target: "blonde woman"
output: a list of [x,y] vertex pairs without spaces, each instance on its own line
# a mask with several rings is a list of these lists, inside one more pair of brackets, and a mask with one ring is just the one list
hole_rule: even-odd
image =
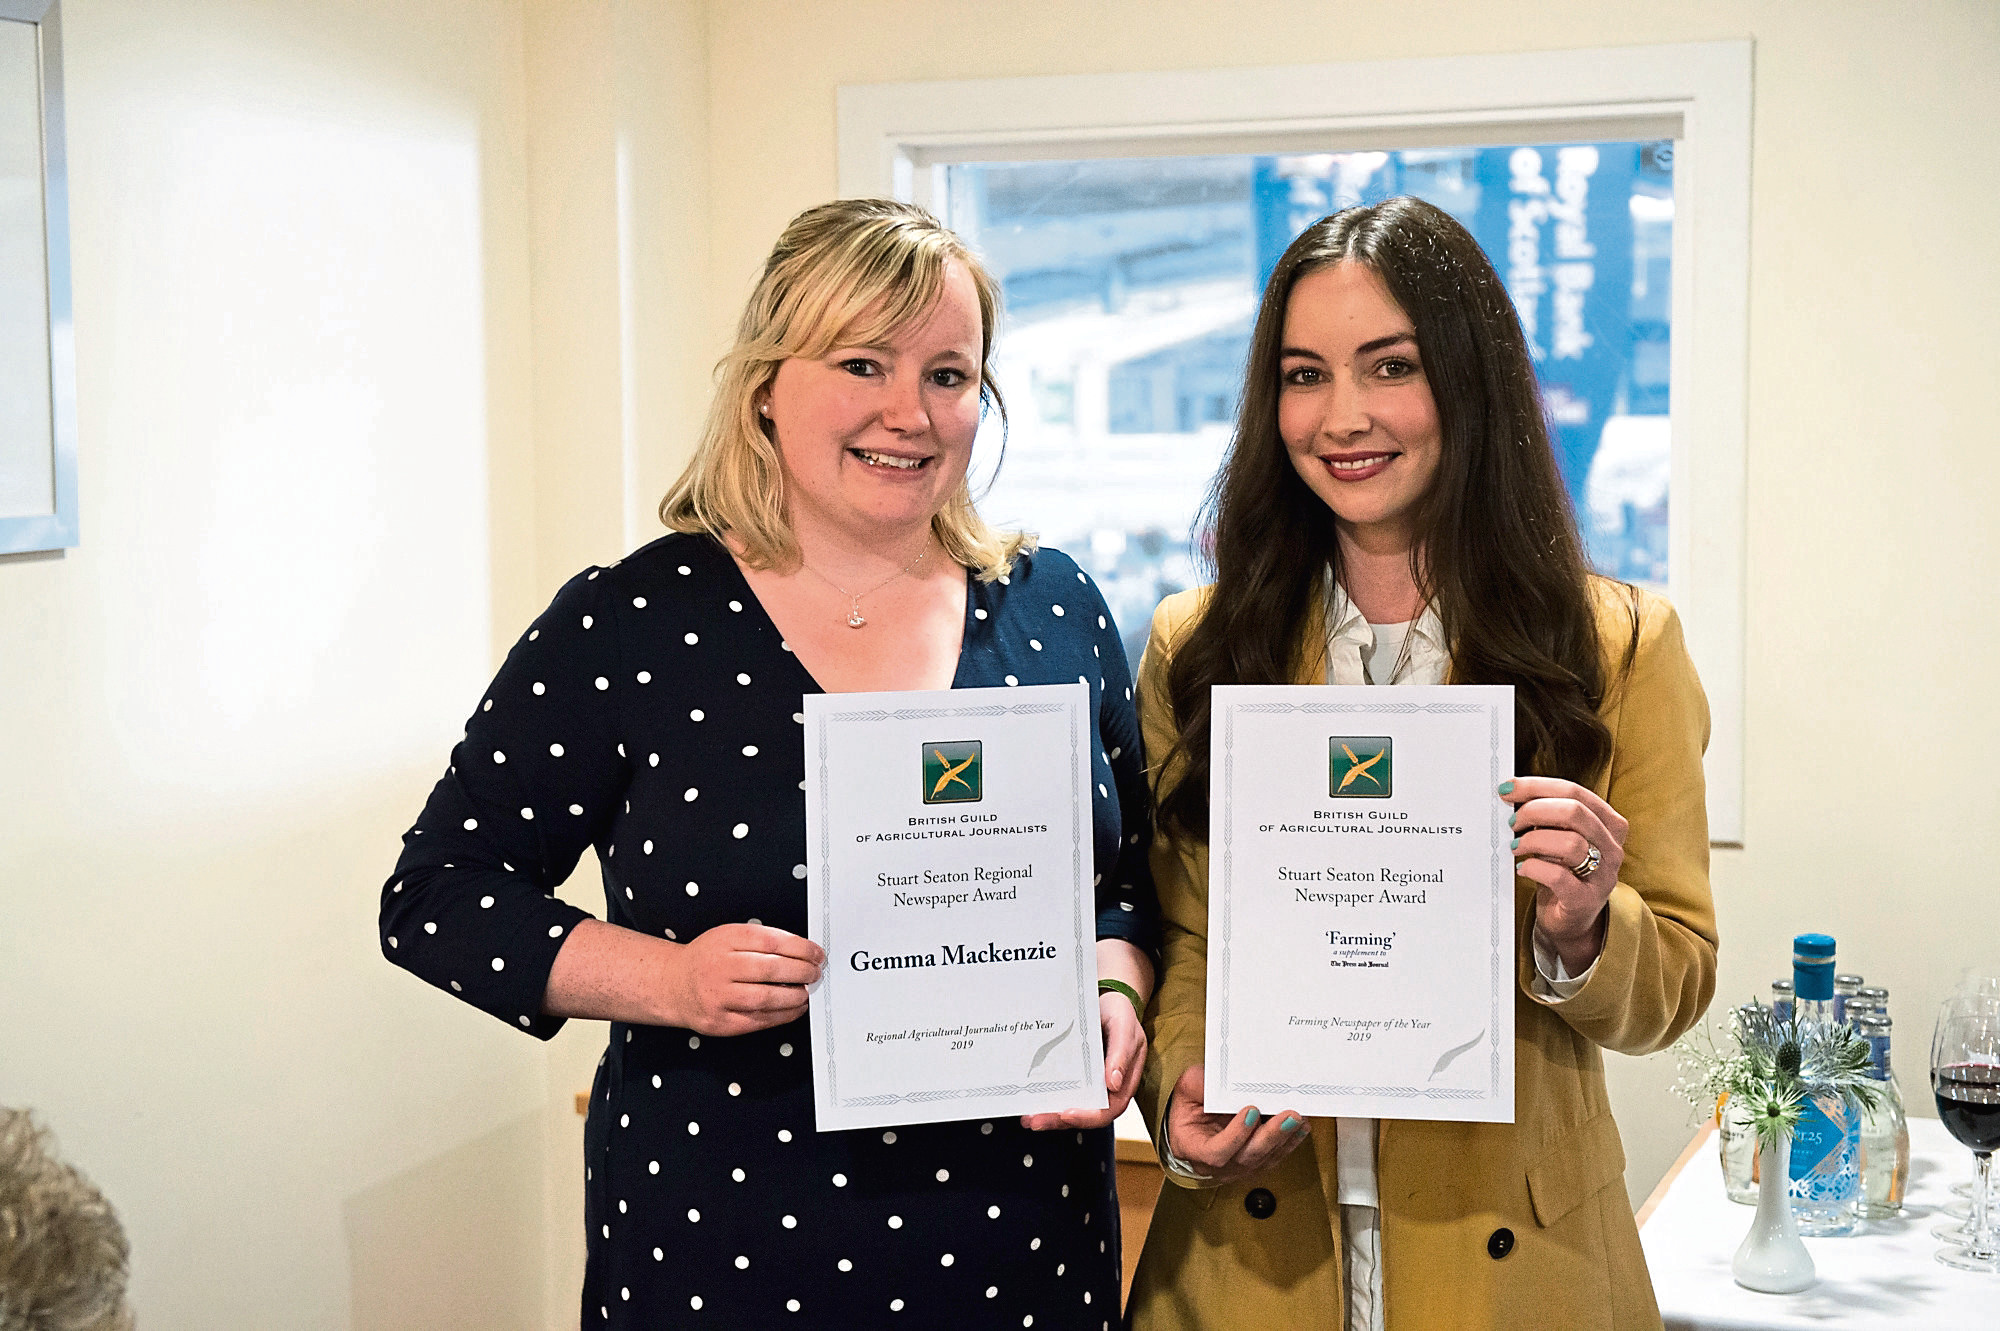
[[[1147,799],[1127,665],[1099,592],[1068,558],[980,520],[965,482],[975,432],[988,402],[997,288],[972,253],[923,211],[882,200],[812,208],[786,228],[743,315],[697,455],[660,508],[674,534],[572,580],[516,646],[474,714],[382,897],[382,946],[390,959],[520,1029],[547,1039],[571,1016],[612,1022],[586,1128],[587,1271],[582,1314],[587,1327],[932,1325],[1107,1328],[1118,1320],[1119,1246],[1108,1124],[1134,1092],[1145,1058],[1138,1013],[1151,989],[1156,912],[1147,865]],[[1110,1110],[831,1134],[815,1133],[806,992],[825,960],[806,930],[802,696],[809,693],[1069,682],[1083,677],[1094,689],[1098,946],[1105,1038]],[[548,895],[591,846],[602,864],[608,910],[603,922]]]

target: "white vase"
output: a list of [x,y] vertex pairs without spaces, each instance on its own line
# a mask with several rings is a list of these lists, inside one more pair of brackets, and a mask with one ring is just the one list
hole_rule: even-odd
[[1790,1137],[1786,1136],[1774,1147],[1761,1147],[1759,1157],[1760,1180],[1757,1208],[1751,1227],[1733,1258],[1732,1271],[1736,1283],[1753,1290],[1769,1293],[1796,1293],[1816,1283],[1816,1273],[1812,1257],[1800,1238],[1789,1201]]

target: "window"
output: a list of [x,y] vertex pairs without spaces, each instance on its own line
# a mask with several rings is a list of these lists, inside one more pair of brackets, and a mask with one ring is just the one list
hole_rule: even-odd
[[[1135,648],[1159,596],[1202,576],[1187,530],[1227,442],[1248,330],[1264,274],[1297,230],[1337,206],[1413,192],[1456,214],[1489,250],[1529,329],[1568,484],[1595,564],[1608,573],[1668,590],[1680,611],[1715,721],[1707,762],[1711,837],[1724,845],[1742,841],[1743,450],[1750,47],[1735,43],[1309,66],[846,87],[840,91],[841,187],[845,195],[892,194],[930,205],[982,248],[1007,288],[1010,312],[997,367],[1015,420],[1005,466],[981,503],[990,516],[1032,527],[1094,569]],[[979,467],[996,451],[983,439]]]

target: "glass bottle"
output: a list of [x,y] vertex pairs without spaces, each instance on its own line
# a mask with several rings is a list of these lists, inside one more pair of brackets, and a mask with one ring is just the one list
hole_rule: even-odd
[[1836,1023],[1846,1021],[1845,1005],[1848,999],[1856,995],[1865,982],[1864,976],[1851,974],[1839,974],[1834,977],[1834,998],[1833,1019]]
[[[1860,1166],[1860,1113],[1842,1096],[1825,1094],[1808,1097],[1801,1106],[1801,1115],[1794,1128],[1790,1160],[1790,1197],[1799,1232],[1807,1236],[1832,1236],[1852,1234],[1860,1221],[1862,1209]],[[1800,1029],[1834,1024],[1834,939],[1829,935],[1808,933],[1794,939],[1794,1016]]]
[[1869,1014],[1855,1017],[1856,1033],[1869,1041],[1871,1048],[1871,1076],[1878,1082],[1882,1097],[1874,1108],[1862,1112],[1861,1135],[1864,1214],[1871,1219],[1889,1218],[1901,1212],[1909,1170],[1910,1138],[1902,1093],[1891,1066],[1890,1050],[1892,1023],[1887,1015]]
[[1888,1006],[1889,990],[1882,986],[1863,986],[1858,989],[1854,999],[1850,1000],[1850,1006],[1856,1002],[1866,1005],[1868,1010],[1884,1015],[1888,1015]]
[[1794,982],[1790,979],[1773,980],[1771,987],[1771,1006],[1774,1017],[1781,1024],[1790,1022],[1793,1016],[1794,1002]]
[[[1750,1111],[1740,1098],[1725,1093],[1719,1100],[1717,1111],[1720,1160],[1727,1198],[1733,1202],[1755,1206],[1758,1200],[1758,1186],[1756,1166],[1757,1144],[1754,1125]],[[1743,1015],[1754,1010],[1752,1005],[1738,1008],[1739,1022]]]

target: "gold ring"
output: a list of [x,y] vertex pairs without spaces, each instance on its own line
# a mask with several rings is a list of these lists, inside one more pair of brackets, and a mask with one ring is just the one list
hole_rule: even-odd
[[1601,862],[1601,853],[1595,845],[1587,843],[1588,847],[1587,852],[1583,860],[1576,865],[1571,867],[1572,874],[1579,880],[1587,879],[1597,868]]

